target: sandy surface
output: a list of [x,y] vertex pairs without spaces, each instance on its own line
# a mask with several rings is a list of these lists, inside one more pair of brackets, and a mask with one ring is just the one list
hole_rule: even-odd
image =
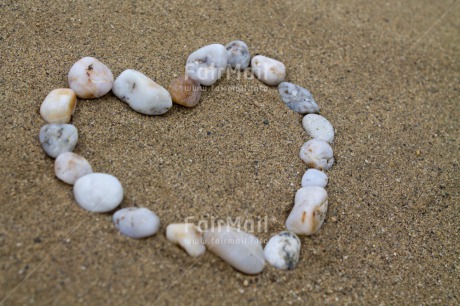
[[[377,304],[460,303],[459,125],[460,109],[460,5],[458,1],[287,1],[254,2],[238,1],[136,1],[84,3],[80,1],[6,1],[0,1],[0,120],[2,128],[0,135],[0,299],[6,305],[194,304],[341,303]],[[95,170],[116,175],[125,187],[124,207],[136,205],[150,208],[162,218],[161,232],[145,241],[123,238],[113,226],[110,214],[92,214],[82,210],[73,200],[72,188],[54,178],[53,160],[44,154],[38,141],[38,132],[43,123],[38,108],[49,90],[67,86],[66,76],[73,62],[84,56],[95,56],[108,65],[116,76],[128,67],[140,70],[164,86],[181,73],[188,54],[209,43],[227,43],[234,39],[246,40],[253,54],[264,54],[285,62],[288,79],[310,89],[325,115],[337,129],[334,147],[336,163],[329,173],[329,209],[326,223],[316,235],[302,238],[301,261],[295,271],[284,272],[268,267],[258,276],[243,276],[209,252],[196,261],[164,238],[165,225],[174,222],[235,218],[265,222],[267,228],[254,231],[264,241],[283,228],[306,166],[297,157],[300,146],[308,139],[300,124],[301,116],[285,108],[275,89],[265,87],[256,79],[223,78],[214,89],[203,94],[201,103],[193,110],[175,106],[163,117],[140,116],[110,94],[98,100],[79,101],[73,121],[81,135],[76,151],[90,160]]]

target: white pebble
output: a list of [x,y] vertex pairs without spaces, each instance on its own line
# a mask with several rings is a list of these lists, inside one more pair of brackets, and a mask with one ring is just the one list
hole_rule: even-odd
[[77,143],[78,139],[78,132],[76,127],[70,124],[53,124],[55,123],[45,125],[40,129],[39,138],[42,147],[47,154],[55,159],[60,153],[69,152],[73,151]]
[[308,135],[315,139],[323,140],[329,142],[329,143],[333,142],[334,138],[334,130],[332,125],[327,119],[320,115],[314,114],[309,114],[304,117],[302,121],[302,125]]
[[316,169],[308,169],[304,174],[302,178],[301,185],[302,187],[313,186],[326,187],[326,186],[328,182],[328,176],[323,172]]
[[257,274],[263,271],[265,264],[263,249],[259,240],[253,235],[228,226],[221,226],[217,227],[214,227],[205,232],[204,235],[205,242],[209,250],[218,256],[236,269],[247,274]]
[[70,122],[72,116],[75,110],[77,101],[75,93],[72,89],[64,88],[60,88],[54,90],[50,92],[42,103],[40,109],[40,113],[44,120],[49,123],[66,123]]
[[308,167],[313,168],[320,170],[327,170],[333,166],[334,160],[333,155],[333,151],[331,147],[327,142],[322,140],[313,139],[308,141],[302,145],[299,155],[302,160],[306,163]]
[[220,44],[213,44],[202,47],[190,54],[187,60],[186,69],[186,75],[191,78],[197,81],[202,85],[209,86],[215,83],[220,78],[226,67],[227,63],[227,57],[226,48]]
[[116,208],[123,200],[123,187],[117,178],[111,175],[103,173],[93,173],[80,177],[75,183],[73,189],[74,195],[77,202],[82,208],[92,212],[108,212]]
[[245,42],[239,40],[235,40],[226,45],[227,60],[227,64],[233,68],[242,70],[246,69],[249,65],[250,59],[250,55],[248,47]]
[[251,65],[254,75],[261,81],[268,85],[273,86],[277,85],[285,79],[285,75],[286,73],[284,64],[279,61],[260,55],[258,55],[253,57],[251,61]]
[[172,106],[172,98],[167,90],[140,72],[130,69],[129,69],[122,72],[115,81],[112,91],[119,99],[127,103],[131,108],[140,113],[148,115],[160,115],[166,113]]
[[294,207],[287,219],[286,224],[287,229],[297,234],[307,235],[311,235],[318,231],[322,225],[326,216],[328,205],[328,198],[326,190],[324,188],[316,186],[312,186],[308,187],[305,187],[298,190],[295,196],[295,202]]
[[81,177],[85,175],[93,172],[92,168],[88,161],[80,155],[70,152],[66,152],[59,155],[56,159],[54,164],[55,174],[59,179],[68,184],[72,185]]
[[113,215],[113,221],[115,225],[123,235],[133,238],[143,238],[151,236],[158,232],[160,225],[160,220],[156,214],[149,209],[145,208],[130,207],[119,210]]
[[308,90],[295,84],[288,82],[283,82],[279,84],[278,90],[283,101],[290,109],[298,113],[302,114],[311,113],[315,113],[319,112],[319,107]]
[[110,69],[100,61],[92,57],[84,57],[75,63],[71,68],[68,75],[69,86],[76,94],[79,98],[88,99],[97,98],[103,96],[111,90],[114,82],[114,78]]
[[299,239],[293,232],[287,231],[283,231],[270,239],[265,247],[264,252],[265,259],[273,266],[278,269],[285,270],[291,270],[295,268],[299,260],[300,251],[301,243]]
[[206,249],[204,243],[203,234],[199,228],[193,224],[189,223],[183,223],[181,224],[171,224],[167,226],[166,231],[166,238],[170,241],[181,246],[189,255],[193,257],[197,257],[205,253]]

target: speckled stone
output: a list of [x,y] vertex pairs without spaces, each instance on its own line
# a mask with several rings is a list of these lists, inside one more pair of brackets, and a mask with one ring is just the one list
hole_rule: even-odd
[[110,69],[100,61],[92,57],[84,57],[75,63],[71,68],[68,75],[69,86],[79,98],[88,99],[98,98],[104,95],[110,91],[114,83],[114,78]]
[[249,65],[250,61],[250,53],[248,47],[245,42],[239,40],[235,40],[226,45],[227,61],[227,65],[230,65],[232,68],[242,70],[246,69]]
[[319,112],[319,107],[308,90],[295,84],[288,82],[283,82],[279,84],[278,88],[282,101],[292,110],[300,114],[315,113]]
[[70,124],[47,124],[40,129],[39,138],[42,147],[47,154],[52,157],[55,158],[62,153],[67,152],[73,151],[77,143],[78,139],[78,132],[76,127]]
[[298,237],[292,232],[288,231],[284,231],[270,238],[264,250],[264,256],[268,263],[278,269],[285,270],[291,270],[295,268],[299,260],[300,251],[301,247],[301,243]]

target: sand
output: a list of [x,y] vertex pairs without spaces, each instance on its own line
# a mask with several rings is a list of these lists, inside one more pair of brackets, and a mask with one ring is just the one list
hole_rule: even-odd
[[[333,303],[378,304],[458,304],[460,300],[459,261],[460,256],[459,159],[460,4],[451,0],[429,1],[256,1],[147,1],[49,2],[4,0],[0,4],[0,121],[2,128],[0,135],[0,300],[6,305],[124,305]],[[297,156],[300,147],[308,138],[301,126],[301,116],[284,107],[275,89],[264,86],[256,79],[223,78],[214,89],[203,93],[201,103],[193,110],[175,106],[161,118],[137,114],[111,94],[96,100],[79,100],[73,121],[81,135],[75,152],[88,158],[95,170],[118,176],[126,191],[122,207],[137,205],[151,208],[162,220],[161,232],[149,239],[134,240],[123,237],[114,229],[110,214],[92,214],[79,208],[73,199],[72,188],[54,178],[53,160],[44,154],[38,141],[38,131],[44,123],[38,109],[49,90],[67,86],[66,76],[73,62],[84,56],[95,56],[108,65],[116,76],[129,67],[139,70],[165,86],[183,71],[185,60],[192,51],[211,43],[227,43],[235,39],[245,40],[253,54],[263,54],[283,61],[287,68],[287,79],[310,89],[322,110],[337,131],[333,146],[337,163],[329,172],[329,209],[326,223],[316,235],[302,238],[301,261],[295,271],[283,272],[269,267],[259,276],[245,276],[208,252],[196,261],[163,237],[168,223],[232,218],[265,224],[254,233],[264,241],[283,229],[305,166]]]

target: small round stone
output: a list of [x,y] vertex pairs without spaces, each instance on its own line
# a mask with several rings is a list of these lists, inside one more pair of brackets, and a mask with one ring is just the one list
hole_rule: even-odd
[[316,169],[308,169],[304,174],[302,178],[301,185],[302,187],[313,186],[326,187],[326,186],[328,182],[328,176],[323,172]]
[[301,245],[300,239],[293,232],[287,231],[283,231],[270,239],[265,247],[264,252],[264,256],[268,263],[278,269],[285,270],[291,270],[295,268],[299,260]]
[[186,71],[187,76],[197,81],[204,86],[209,86],[215,83],[222,75],[227,65],[227,59],[226,48],[220,44],[213,44],[202,47],[190,54],[187,60]]
[[113,215],[113,221],[115,225],[123,235],[133,238],[143,238],[151,236],[157,233],[159,229],[160,225],[160,220],[156,214],[149,209],[145,208],[130,207],[119,210]]
[[88,161],[80,155],[70,152],[66,152],[59,155],[56,159],[54,164],[55,174],[59,179],[68,184],[72,185],[81,177],[85,175],[93,172],[92,168]]
[[329,142],[329,143],[333,142],[334,138],[334,130],[332,125],[327,119],[320,115],[314,114],[309,114],[304,117],[302,121],[302,125],[308,135],[315,139],[323,140]]
[[66,123],[70,122],[72,116],[75,110],[77,101],[75,93],[72,89],[64,88],[60,88],[54,90],[49,93],[41,105],[40,109],[40,113],[44,120],[49,123]]
[[244,41],[236,40],[231,42],[226,46],[227,60],[227,64],[231,66],[232,68],[242,70],[246,69],[249,65],[250,59],[250,55],[248,47]]
[[251,66],[254,74],[259,80],[268,85],[272,86],[276,86],[285,79],[286,72],[285,69],[285,65],[281,62],[261,55],[257,55],[252,58],[251,62]]
[[73,189],[74,195],[77,202],[82,208],[92,212],[108,212],[116,208],[123,200],[123,189],[121,184],[117,178],[111,175],[102,173],[92,173],[81,177],[75,183]]
[[52,157],[55,158],[62,153],[67,152],[72,152],[77,144],[78,138],[78,132],[76,127],[70,124],[47,124],[40,129],[39,138],[42,147],[47,154]]
[[180,76],[172,81],[168,88],[170,94],[174,103],[187,107],[192,107],[196,106],[199,102],[201,95],[201,88],[200,84],[196,81],[192,79],[185,76]]
[[320,170],[327,170],[333,166],[334,160],[333,155],[333,151],[330,145],[326,141],[322,140],[313,139],[303,144],[300,150],[299,157],[305,162],[309,168],[314,168]]
[[114,78],[110,69],[100,61],[92,57],[84,57],[75,63],[71,68],[68,75],[69,86],[76,94],[79,98],[90,99],[101,97],[111,90],[114,82]]
[[278,87],[279,93],[284,103],[292,110],[300,114],[315,113],[319,112],[319,107],[308,90],[295,84],[288,82],[281,82]]
[[138,71],[130,69],[127,69],[120,74],[115,81],[112,91],[118,98],[129,105],[133,110],[146,115],[161,115],[167,112],[172,106],[172,100],[170,94],[166,89],[149,78],[145,75]]

